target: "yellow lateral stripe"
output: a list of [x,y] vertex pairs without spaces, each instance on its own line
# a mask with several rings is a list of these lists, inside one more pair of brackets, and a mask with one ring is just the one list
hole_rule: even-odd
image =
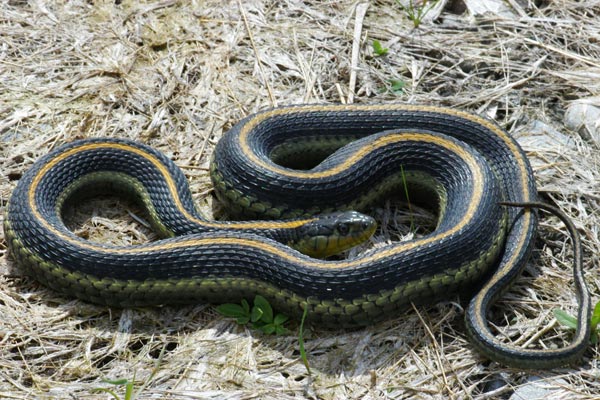
[[[468,113],[456,110],[430,106],[402,105],[353,105],[349,106],[325,105],[318,106],[301,106],[275,109],[258,114],[244,125],[240,131],[240,145],[245,155],[255,163],[264,168],[285,176],[312,179],[335,175],[346,168],[347,163],[327,170],[316,173],[308,171],[285,169],[274,164],[270,164],[259,158],[252,150],[248,140],[249,134],[261,123],[271,118],[290,113],[292,110],[296,113],[348,111],[422,111],[439,113],[463,118],[482,126],[491,131],[505,142],[515,156],[520,168],[522,182],[527,182],[527,169],[520,153],[507,133],[485,119]],[[524,193],[528,195],[528,187]]]
[[[330,176],[338,173],[345,168],[345,164],[316,174],[308,171],[301,171],[285,169],[273,164],[268,164],[254,154],[249,146],[248,137],[257,125],[271,118],[288,113],[292,110],[296,112],[324,112],[347,111],[422,111],[442,114],[459,117],[468,120],[484,127],[503,140],[514,156],[518,165],[521,183],[520,185],[524,201],[529,201],[531,195],[527,184],[528,178],[526,163],[521,152],[507,133],[486,119],[458,110],[432,106],[408,105],[351,105],[347,106],[327,105],[308,105],[275,109],[259,114],[242,127],[240,134],[240,144],[244,154],[254,162],[264,168],[282,175],[310,179],[325,176]],[[525,244],[530,226],[530,220],[529,215],[532,211],[528,209],[523,209],[524,227],[519,238],[519,248]],[[519,256],[518,252],[514,252],[511,258],[504,264],[505,269],[497,271],[510,270]],[[494,284],[502,278],[504,274],[498,273],[493,275],[486,285],[488,287]]]
[[[272,253],[289,261],[303,264],[308,267],[321,268],[346,268],[355,266],[391,256],[398,253],[442,239],[457,232],[469,223],[472,219],[482,200],[484,194],[482,188],[483,174],[473,155],[467,152],[457,144],[434,135],[419,133],[409,134],[389,135],[379,139],[376,146],[383,146],[394,142],[411,141],[427,142],[440,146],[457,155],[466,163],[473,174],[474,190],[471,197],[467,211],[460,222],[447,231],[409,242],[405,242],[361,259],[346,261],[323,261],[300,258],[296,253],[282,250],[271,244],[256,240],[236,238],[197,238],[153,245],[144,245],[136,247],[122,248],[109,248],[95,244],[91,242],[75,241],[67,235],[51,226],[39,213],[35,199],[35,191],[44,175],[57,163],[72,155],[82,151],[104,148],[114,148],[126,151],[131,151],[150,160],[152,156],[137,148],[118,143],[93,143],[74,148],[58,155],[41,168],[34,178],[28,194],[31,208],[34,215],[47,229],[64,240],[73,243],[77,246],[101,252],[113,252],[121,254],[128,254],[196,246],[220,244],[244,245],[259,249],[268,253]],[[165,167],[157,160],[161,169],[170,180],[169,187],[176,194],[175,185]],[[182,205],[179,200],[178,206]]]
[[[29,202],[33,212],[38,220],[43,220],[38,211],[34,200],[36,191],[40,181],[50,169],[60,162],[69,157],[81,152],[102,149],[115,149],[133,153],[144,158],[150,162],[159,170],[163,177],[175,202],[177,209],[188,219],[202,225],[213,228],[223,228],[250,229],[254,228],[263,229],[290,228],[295,228],[304,224],[313,219],[285,221],[262,221],[258,223],[254,222],[235,222],[227,223],[227,227],[220,223],[199,219],[190,214],[183,206],[177,191],[176,185],[170,173],[163,163],[154,156],[136,147],[121,143],[104,143],[90,143],[73,148],[58,155],[43,166],[33,179],[28,195]],[[44,225],[50,229],[49,225]]]

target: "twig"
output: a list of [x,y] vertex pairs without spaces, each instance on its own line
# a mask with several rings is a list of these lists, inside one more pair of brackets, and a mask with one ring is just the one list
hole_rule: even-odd
[[359,3],[356,8],[356,15],[354,29],[354,34],[352,50],[349,84],[347,102],[349,104],[353,103],[356,83],[358,64],[359,60],[361,36],[362,28],[365,15],[369,6],[369,3]]
[[261,77],[266,86],[271,104],[271,106],[276,107],[277,105],[271,86],[267,78],[262,65],[262,61],[257,49],[252,32],[249,25],[245,11],[242,4],[241,0],[238,0],[238,5],[244,21],[245,26],[247,30],[252,47],[255,54],[257,63]]
[[433,352],[435,356],[443,382],[445,389],[452,395],[454,394],[448,382],[447,377],[444,371],[443,366],[442,358],[440,354],[439,345],[435,337],[435,336],[417,308],[412,302],[411,305],[416,314],[423,326],[429,337],[431,338],[433,347]]
[[538,41],[523,37],[522,40],[527,43],[544,48],[545,49],[562,55],[568,58],[574,59],[595,67],[600,68],[600,63],[596,62],[594,59],[577,54],[563,50],[554,46],[539,42]]

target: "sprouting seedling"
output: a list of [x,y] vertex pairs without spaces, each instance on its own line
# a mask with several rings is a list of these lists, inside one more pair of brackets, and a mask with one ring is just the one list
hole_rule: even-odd
[[[125,394],[122,400],[134,400],[134,395],[133,393],[135,376],[133,380],[123,379],[113,380],[103,379],[103,382],[116,386],[116,387],[125,385]],[[116,400],[121,400],[120,396],[117,394],[115,390],[108,388],[95,388],[94,391],[99,392],[104,392],[112,396]]]
[[384,47],[383,46],[379,41],[379,40],[374,39],[372,43],[372,47],[375,55],[378,56],[384,56],[388,53],[389,49]]
[[[570,329],[575,330],[577,329],[579,322],[577,318],[569,314],[563,310],[558,308],[553,310],[553,313],[558,322]],[[591,320],[590,329],[591,329],[590,342],[592,344],[597,344],[599,340],[598,331],[598,326],[600,323],[600,301],[595,305]]]
[[[243,325],[247,325],[251,323],[253,328],[261,330],[264,334],[274,334],[279,335],[288,334],[289,330],[283,326],[288,320],[288,316],[278,313],[274,314],[272,307],[266,299],[262,296],[256,294],[252,308],[244,298],[240,304],[229,303],[218,306],[217,311],[222,315],[226,317],[235,319],[238,324]],[[300,355],[302,361],[309,375],[311,372],[305,348],[304,335],[304,326],[308,313],[308,305],[305,305],[298,332],[298,339]]]
[[418,28],[426,14],[434,7],[438,0],[422,0],[419,5],[413,0],[409,0],[409,4],[405,6],[399,1],[401,0],[396,0],[400,8],[404,11],[407,16],[413,23],[414,28]]
[[[109,379],[103,379],[102,382],[115,386],[113,387],[125,386],[125,392],[123,400],[135,400],[142,391],[144,391],[147,386],[159,370],[162,361],[166,350],[166,346],[164,346],[161,351],[150,375],[134,393],[134,386],[136,378],[135,371],[132,379],[130,380],[126,378],[113,380]],[[116,400],[121,400],[121,398],[113,388],[106,388],[94,388],[93,392],[103,392],[108,394]]]

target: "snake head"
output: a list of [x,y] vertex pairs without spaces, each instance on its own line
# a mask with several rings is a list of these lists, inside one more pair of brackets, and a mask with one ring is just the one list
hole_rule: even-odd
[[325,258],[339,253],[365,241],[373,234],[377,226],[375,221],[372,217],[353,211],[349,211],[320,215],[315,219],[303,225],[298,228],[296,238],[288,244],[292,247],[301,252],[312,257],[319,258]]

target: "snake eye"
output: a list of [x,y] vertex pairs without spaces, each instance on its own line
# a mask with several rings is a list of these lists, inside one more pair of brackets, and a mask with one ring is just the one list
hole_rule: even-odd
[[349,231],[349,227],[348,224],[344,223],[340,223],[337,228],[339,234],[343,236],[345,236],[347,235]]

